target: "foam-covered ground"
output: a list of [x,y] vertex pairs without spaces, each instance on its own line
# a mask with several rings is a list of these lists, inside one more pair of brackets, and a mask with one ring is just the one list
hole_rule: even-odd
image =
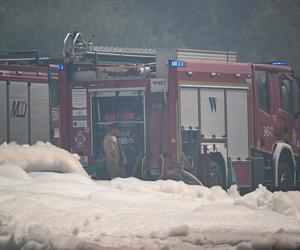
[[[234,186],[226,192],[218,187],[210,188],[186,185],[182,182],[166,181],[145,182],[134,178],[118,178],[111,181],[92,181],[78,165],[77,157],[47,144],[41,144],[26,148],[23,156],[23,146],[13,145],[0,145],[0,249],[60,249],[219,249],[300,249],[300,192],[270,192],[261,186],[255,191],[241,197]],[[50,171],[53,164],[54,170],[63,173],[45,172],[38,171]],[[16,148],[15,161],[11,156]],[[9,152],[8,157],[2,152]]]

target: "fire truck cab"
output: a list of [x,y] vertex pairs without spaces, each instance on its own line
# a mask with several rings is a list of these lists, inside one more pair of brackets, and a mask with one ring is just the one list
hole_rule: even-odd
[[277,188],[288,190],[299,185],[300,155],[300,112],[300,89],[299,80],[294,76],[291,68],[282,66],[277,66],[254,64],[253,67],[254,76],[253,97],[254,128],[253,154],[261,154],[264,159],[265,172],[264,173],[264,184],[272,183]]

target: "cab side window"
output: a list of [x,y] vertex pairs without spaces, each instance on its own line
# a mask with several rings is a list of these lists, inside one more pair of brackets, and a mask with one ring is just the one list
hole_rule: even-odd
[[293,95],[293,90],[292,81],[291,81],[287,79],[283,79],[281,83],[281,97],[282,107],[283,109],[291,114],[294,114]]
[[268,113],[270,113],[269,93],[268,83],[267,78],[268,80],[267,73],[263,71],[259,71],[261,72],[257,72],[257,81],[259,97],[259,108]]
[[293,89],[294,97],[294,112],[299,121],[300,121],[300,79],[298,79],[294,81],[294,91]]

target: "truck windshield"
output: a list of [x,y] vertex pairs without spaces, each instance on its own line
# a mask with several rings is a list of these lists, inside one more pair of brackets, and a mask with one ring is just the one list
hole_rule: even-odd
[[286,111],[291,114],[294,114],[293,95],[293,88],[292,84],[293,84],[291,80],[287,79],[283,79],[281,83],[281,94],[282,108]]
[[270,113],[269,95],[269,91],[267,77],[267,73],[263,71],[259,71],[261,72],[257,72],[257,80],[259,95],[259,108],[268,113]]

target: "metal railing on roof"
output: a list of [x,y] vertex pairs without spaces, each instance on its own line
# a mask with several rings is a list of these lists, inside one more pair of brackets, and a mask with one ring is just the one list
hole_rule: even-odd
[[94,52],[105,53],[110,53],[115,54],[113,53],[122,54],[127,54],[144,55],[148,55],[155,56],[156,54],[156,49],[148,48],[138,48],[120,47],[102,46],[93,46],[93,50]]
[[77,32],[72,33],[74,34],[68,33],[64,40],[64,49],[63,51],[65,62],[78,62],[83,63],[89,61],[98,64],[110,64],[113,62],[117,64],[118,62],[127,63],[156,63],[158,58],[165,54],[169,56],[169,58],[164,57],[164,59],[174,59],[193,61],[202,60],[225,61],[235,62],[237,58],[237,53],[230,51],[214,51],[202,50],[180,49],[165,49],[143,48],[117,47],[107,46],[94,46],[91,41],[86,42],[81,33]]

